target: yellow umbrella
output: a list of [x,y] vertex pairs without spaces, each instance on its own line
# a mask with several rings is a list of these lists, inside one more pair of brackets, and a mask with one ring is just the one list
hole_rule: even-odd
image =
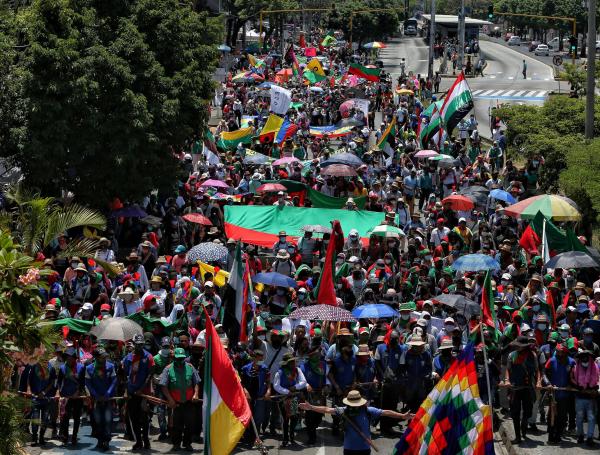
[[397,89],[396,92],[399,95],[412,95],[415,93],[411,90],[407,89]]
[[563,196],[555,195],[540,195],[528,198],[510,206],[505,209],[505,214],[527,220],[533,219],[539,210],[547,218],[556,221],[581,221],[581,215],[576,204],[570,199]]

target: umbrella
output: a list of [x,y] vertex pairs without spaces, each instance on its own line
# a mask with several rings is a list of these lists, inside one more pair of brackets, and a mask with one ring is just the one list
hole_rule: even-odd
[[397,317],[399,313],[391,307],[385,304],[368,304],[359,306],[353,309],[352,315],[358,319],[365,318],[378,318]]
[[466,272],[469,271],[475,272],[476,271],[499,270],[500,266],[499,262],[491,256],[482,254],[468,254],[458,258],[451,266],[454,270]]
[[277,84],[272,83],[274,82],[265,81],[258,85],[257,87],[263,89],[269,89],[274,86],[277,86]]
[[399,95],[412,95],[415,93],[411,90],[407,89],[397,89],[396,92]]
[[463,296],[458,294],[442,294],[431,299],[449,307],[455,308],[457,311],[469,316],[480,313],[480,307],[478,303]]
[[183,219],[192,223],[209,226],[212,226],[213,223],[206,217],[203,215],[199,213],[191,213],[183,216]]
[[208,263],[209,262],[222,262],[227,258],[228,252],[227,248],[225,246],[211,242],[205,242],[197,245],[190,249],[187,254],[188,262],[195,262],[200,261]]
[[343,164],[333,164],[320,171],[322,175],[337,176],[342,176],[346,177],[357,176],[356,170],[350,166]]
[[464,188],[459,191],[459,194],[469,197],[476,205],[481,206],[486,206],[489,190],[484,187],[475,185],[473,186]]
[[272,192],[287,191],[287,189],[284,185],[277,183],[267,183],[262,185],[261,185],[255,190],[258,192]]
[[321,233],[331,233],[332,229],[328,227],[320,225],[305,225],[300,228],[300,230],[304,232]]
[[339,111],[342,115],[342,117],[347,118],[351,109],[355,107],[354,102],[353,100],[348,100],[339,105]]
[[347,126],[361,126],[365,123],[353,117],[348,117],[350,118],[344,118],[335,124],[339,128]]
[[312,305],[300,308],[292,312],[289,316],[290,319],[316,320],[323,321],[340,321],[355,322],[356,320],[352,313],[342,308],[336,306],[324,304],[318,304],[316,305]]
[[260,82],[264,81],[264,77],[256,73],[252,72],[241,72],[243,73],[239,73],[232,78],[232,82],[239,83],[247,83]]
[[268,272],[266,273],[259,273],[255,275],[251,280],[255,283],[260,283],[270,285],[272,286],[297,288],[297,284],[295,280],[288,276],[275,272]]
[[527,220],[534,218],[539,210],[545,217],[557,221],[581,221],[581,214],[576,204],[570,199],[563,196],[555,195],[540,195],[531,197],[510,206],[505,209],[505,214]]
[[510,204],[513,204],[517,202],[516,200],[511,194],[504,190],[500,189],[495,189],[490,192],[490,196],[494,198],[494,199],[501,200]]
[[442,202],[443,204],[450,203],[451,209],[458,211],[463,211],[470,210],[474,208],[474,203],[469,197],[462,195],[454,194],[456,195],[451,195],[443,199]]
[[231,187],[222,181],[213,179],[209,179],[205,181],[199,186],[204,187],[208,187],[221,188],[228,189]]
[[121,218],[145,218],[147,215],[147,213],[137,205],[131,205],[133,206],[124,207],[112,212],[111,215],[112,217]]
[[327,160],[321,163],[321,169],[332,164],[342,164],[357,167],[363,165],[364,163],[360,158],[352,153],[344,152],[340,153],[337,153],[333,155]]
[[311,86],[309,90],[312,92],[318,93],[322,93],[324,91],[323,88],[315,86]]
[[259,165],[268,163],[270,159],[268,156],[257,152],[256,152],[251,155],[247,154],[243,161],[244,164],[250,164]]
[[380,225],[371,229],[367,234],[372,235],[380,236],[388,238],[395,238],[404,237],[407,235],[399,228],[394,226],[388,225]]
[[272,164],[276,166],[281,165],[290,164],[301,161],[294,157],[282,157],[284,158],[280,158],[274,161]]
[[143,335],[143,328],[135,322],[126,318],[107,318],[109,319],[104,319],[96,326],[92,327],[90,333],[94,335],[100,340],[104,340],[127,341],[132,339],[134,335],[138,334]]
[[228,46],[224,44],[222,44],[218,46],[218,50],[222,52],[231,52],[231,47]]
[[557,268],[567,269],[574,268],[574,269],[581,268],[596,268],[600,266],[591,256],[584,252],[580,251],[569,251],[557,255],[551,258],[545,265],[545,267],[554,269]]
[[363,48],[368,49],[376,49],[385,48],[387,47],[384,43],[375,41],[377,42],[370,42],[363,45]]
[[160,226],[162,223],[162,219],[158,217],[150,215],[149,215],[139,220],[143,223],[146,224],[153,226]]
[[428,158],[435,157],[439,155],[439,153],[433,150],[421,150],[415,154],[414,157],[417,158]]

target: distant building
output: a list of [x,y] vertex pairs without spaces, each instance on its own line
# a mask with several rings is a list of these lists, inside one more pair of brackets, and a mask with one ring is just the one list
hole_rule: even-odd
[[[445,15],[435,14],[435,27],[436,35],[440,36],[443,38],[458,38],[458,16],[454,15]],[[480,27],[489,26],[494,25],[491,22],[474,18],[466,17],[465,20],[465,40],[478,39]],[[428,32],[431,19],[431,14],[423,14],[422,18],[424,22],[422,27],[423,31],[423,36],[428,36]]]

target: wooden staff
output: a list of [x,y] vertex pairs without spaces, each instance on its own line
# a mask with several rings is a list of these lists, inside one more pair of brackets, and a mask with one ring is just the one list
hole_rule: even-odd
[[341,413],[342,416],[354,429],[376,452],[379,452],[379,450],[374,444],[370,438],[365,435],[362,431],[349,417],[344,414],[346,413]]

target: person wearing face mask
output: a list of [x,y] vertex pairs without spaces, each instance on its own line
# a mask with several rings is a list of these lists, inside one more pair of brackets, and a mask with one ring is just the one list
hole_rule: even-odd
[[561,342],[566,344],[567,342],[571,337],[571,329],[569,325],[565,323],[564,323],[559,326],[559,330],[558,332],[561,338]]
[[537,356],[532,349],[528,337],[524,336],[518,336],[516,340],[511,343],[512,352],[508,355],[508,360],[504,384],[510,384],[511,392],[510,410],[516,437],[514,442],[518,444],[526,437],[528,420],[532,413],[533,402],[535,395],[535,387],[541,386],[541,380],[539,373]]
[[[345,344],[342,346],[338,346],[339,350],[333,359],[328,360],[329,371],[328,378],[332,386],[333,392],[333,400],[334,404],[339,405],[343,397],[354,381],[354,372],[356,365],[356,357],[354,349],[354,345]],[[334,417],[332,427],[332,434],[339,434],[339,427],[340,419]],[[347,338],[350,336],[348,329],[341,329],[339,334]]]
[[433,368],[432,379],[436,382],[445,374],[454,358],[453,353],[453,346],[452,342],[450,338],[445,337],[442,341],[441,345],[438,349],[438,353],[435,357],[433,361]]
[[[204,284],[204,292],[199,295],[197,299],[202,305],[206,308],[209,315],[213,321],[220,317],[221,312],[222,308],[222,300],[220,296],[216,293],[216,289],[212,281],[206,281]],[[208,307],[212,304],[212,311],[208,311]]]
[[107,360],[108,355],[105,349],[100,347],[93,352],[94,361],[85,368],[85,384],[88,391],[94,400],[94,404],[93,409],[96,434],[98,441],[96,449],[103,452],[109,450],[109,445],[111,438],[112,416],[112,405],[109,400],[114,396],[118,381],[114,364]]
[[[570,377],[571,382],[578,391],[575,394],[576,424],[577,442],[581,444],[585,441],[587,446],[595,446],[593,439],[596,419],[596,402],[593,394],[598,393],[600,376],[598,365],[592,355],[591,351],[584,349],[580,349],[578,353],[574,368],[571,370]],[[584,419],[587,415],[587,432],[584,437]]]
[[[289,337],[288,332],[276,329],[271,329],[266,336],[265,364],[269,370],[270,376],[273,379],[279,369],[279,365],[284,355],[291,351],[287,344]],[[265,428],[268,422],[272,434],[276,433],[276,427],[279,423],[279,411],[276,403],[268,401],[267,406],[265,420],[262,427]]]
[[406,302],[400,304],[399,312],[400,314],[400,318],[398,322],[397,330],[401,332],[409,331],[409,327],[417,321],[411,317],[412,312],[416,309],[414,302]]
[[126,317],[141,311],[143,311],[143,305],[141,301],[138,296],[137,292],[131,286],[127,286],[123,291],[119,293],[115,303],[113,318]]
[[142,297],[142,301],[145,301],[145,298],[150,295],[154,296],[154,297],[159,308],[159,312],[161,316],[165,314],[165,304],[168,294],[166,290],[162,287],[163,283],[163,280],[160,276],[156,275],[151,277],[150,284],[150,288]]
[[[161,374],[167,366],[172,363],[171,339],[168,337],[163,337],[160,343],[161,347],[157,356],[154,356],[154,360],[155,364],[152,372],[155,395],[156,396],[161,399],[166,399],[159,384]],[[157,405],[156,412],[158,419],[159,429],[160,433],[157,439],[159,441],[163,441],[168,439],[167,405]]]
[[296,269],[295,265],[290,259],[290,253],[285,249],[281,248],[277,253],[276,258],[272,265],[271,271],[282,274],[288,276],[294,276]]
[[[548,359],[542,370],[543,374],[543,385],[561,388],[565,388],[570,386],[570,374],[575,365],[575,361],[570,357],[566,346],[561,344],[556,347],[556,354]],[[551,444],[560,444],[562,435],[567,426],[567,417],[569,401],[572,392],[557,390],[553,391],[554,407],[555,411],[549,410],[549,412],[555,412],[552,425],[552,418],[548,417],[548,442]]]
[[[374,357],[377,379],[382,382],[381,397],[382,406],[384,409],[395,410],[400,399],[400,387],[401,383],[400,372],[400,361],[405,349],[400,343],[400,336],[398,332],[392,330],[388,343],[382,343],[378,345],[374,353]],[[389,419],[385,418],[381,420],[380,428],[383,433],[391,434],[395,422]]]
[[[266,405],[271,393],[270,388],[270,372],[264,361],[265,354],[263,350],[259,349],[255,349],[252,354],[252,361],[242,367],[240,373],[240,377],[246,398],[249,402],[253,417],[257,428],[262,428],[265,421],[266,411]],[[254,437],[254,433],[250,428],[246,433],[245,438],[249,441]]]
[[[534,333],[537,345],[541,346],[545,344],[549,334],[549,319],[545,313],[538,313],[534,318]],[[534,310],[535,312],[535,305]]]
[[582,330],[583,337],[582,339],[583,343],[582,348],[589,351],[592,353],[592,358],[596,359],[600,357],[600,347],[594,341],[594,331],[591,327],[587,327]]
[[199,385],[201,382],[198,372],[191,364],[185,362],[186,354],[183,348],[176,348],[174,352],[174,361],[164,369],[160,377],[159,382],[163,394],[166,398],[169,406],[172,410],[172,417],[171,438],[173,445],[171,452],[180,450],[182,441],[185,450],[192,451],[192,431],[194,427],[194,415],[191,402],[199,400]]
[[427,342],[415,339],[407,343],[408,349],[404,351],[403,355],[400,359],[400,373],[405,379],[405,391],[406,396],[403,401],[412,412],[416,412],[432,386],[432,356],[425,348]]
[[135,443],[132,450],[142,449],[150,450],[149,431],[150,418],[144,407],[142,394],[151,394],[151,388],[152,370],[154,366],[154,359],[152,355],[144,349],[145,340],[143,335],[138,334],[133,337],[134,351],[126,356],[122,363],[123,370],[127,378],[128,414],[135,439]]
[[[307,382],[307,392],[308,394],[307,401],[313,405],[321,406],[325,404],[328,389],[327,380],[327,365],[322,356],[322,349],[320,341],[313,339],[311,346],[306,359],[300,366]],[[308,445],[316,444],[316,431],[321,421],[321,415],[312,411],[307,411],[305,418],[308,436]]]
[[375,398],[376,388],[376,372],[375,361],[371,355],[368,344],[359,344],[356,357],[355,380],[355,384],[357,384],[357,388],[361,393],[361,395],[371,401]]
[[286,231],[280,231],[279,234],[279,238],[277,242],[273,245],[272,250],[272,254],[277,255],[281,249],[287,252],[288,245],[290,245],[290,244],[287,240],[287,236]]
[[301,255],[302,259],[302,263],[307,265],[312,266],[313,263],[314,253],[317,249],[317,241],[313,237],[313,233],[306,231],[304,235],[300,240],[298,244],[298,249]]
[[352,228],[349,232],[348,238],[345,243],[343,247],[343,252],[345,255],[345,257],[349,257],[353,256],[360,257],[362,256],[362,251],[363,247],[357,230]]
[[273,389],[279,394],[285,396],[283,400],[279,402],[279,408],[283,422],[283,438],[281,446],[285,447],[290,444],[295,444],[295,428],[298,422],[298,397],[296,392],[306,389],[307,384],[303,372],[296,366],[296,360],[291,353],[286,353],[282,358],[279,369],[276,373],[273,382]]

